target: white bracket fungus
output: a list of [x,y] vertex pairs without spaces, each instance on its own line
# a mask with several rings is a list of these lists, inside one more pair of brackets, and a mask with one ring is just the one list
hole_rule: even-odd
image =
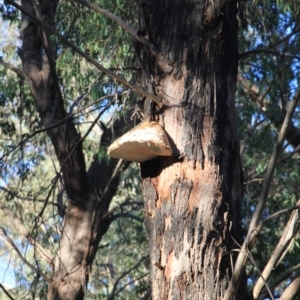
[[114,141],[114,142],[108,149],[108,155],[114,158],[118,158],[123,159],[128,161],[141,162],[147,161],[159,156],[172,156],[172,150],[166,133],[164,129],[156,122],[145,121],[140,124]]

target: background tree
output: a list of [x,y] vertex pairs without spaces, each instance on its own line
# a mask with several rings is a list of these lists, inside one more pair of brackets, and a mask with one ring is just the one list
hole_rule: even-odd
[[[133,2],[125,1],[96,1],[102,9],[83,1],[74,2],[68,1],[49,3],[24,1],[21,6],[27,10],[27,17],[22,18],[16,6],[1,6],[2,26],[8,34],[1,41],[1,85],[0,89],[1,139],[1,246],[8,262],[15,267],[17,286],[9,291],[1,284],[8,297],[46,298],[47,290],[49,298],[65,293],[62,297],[81,297],[85,293],[88,299],[137,299],[148,290],[151,269],[153,298],[179,295],[184,299],[190,292],[201,293],[207,283],[207,297],[214,299],[225,293],[233,264],[229,254],[248,254],[250,261],[236,265],[233,279],[224,297],[236,293],[241,275],[246,266],[248,291],[256,299],[283,297],[288,300],[297,292],[299,276],[297,210],[292,211],[298,199],[299,157],[298,106],[285,136],[273,151],[286,112],[292,113],[290,102],[297,103],[299,70],[299,4],[295,1],[259,1],[255,3],[239,2],[237,11],[233,0],[221,6],[221,15],[213,4],[178,1],[159,3],[149,1]],[[137,167],[107,158],[106,149],[111,141],[133,125],[129,122],[136,96],[136,89],[146,98],[145,113],[163,124],[170,136],[175,156],[141,164],[145,206],[142,212]],[[234,123],[233,98],[237,59],[240,63],[237,78],[236,104],[243,170],[244,194],[242,204],[242,212],[245,234],[253,214],[257,216],[254,225],[265,219],[258,228],[259,236],[240,251],[242,243],[238,225],[240,192],[238,149]],[[123,84],[100,72],[89,63],[92,59],[125,78]],[[63,34],[71,44],[66,47],[57,34],[51,34],[41,26],[41,21]],[[157,101],[160,97],[167,105],[161,110],[148,109],[150,98]],[[143,213],[145,217],[150,245],[150,265],[142,225]],[[273,173],[266,170],[272,153],[280,156]],[[239,55],[236,48],[236,24],[238,29]],[[267,284],[258,279],[262,271]],[[255,212],[257,201],[261,211]],[[140,86],[133,85],[137,77]],[[30,21],[34,15],[38,22]],[[19,41],[19,27],[22,33]],[[73,280],[72,286],[66,280]],[[191,281],[199,285],[189,285]]]
[[[47,241],[49,237],[57,240],[46,242],[52,251],[47,257],[49,265],[43,266],[34,253],[35,264],[27,263],[26,257],[19,255],[35,274],[37,283],[41,278],[48,283],[48,299],[77,299],[83,297],[90,271],[91,264],[95,257],[99,243],[114,218],[115,212],[124,217],[125,213],[120,214],[120,208],[108,213],[108,207],[116,191],[120,177],[129,164],[123,161],[109,160],[103,153],[110,142],[114,134],[119,135],[126,127],[123,120],[129,116],[120,116],[119,120],[112,116],[112,111],[106,114],[106,122],[114,131],[110,130],[104,125],[97,125],[98,120],[116,103],[116,97],[129,96],[128,92],[121,90],[116,83],[108,78],[99,77],[99,73],[91,69],[77,55],[62,47],[59,40],[50,40],[48,32],[41,26],[31,20],[29,16],[23,15],[20,55],[24,70],[17,73],[22,80],[26,79],[35,102],[39,116],[32,109],[27,119],[20,117],[19,125],[22,132],[17,135],[18,143],[13,150],[20,148],[20,153],[26,153],[23,164],[23,185],[25,178],[29,181],[38,174],[35,169],[31,174],[31,169],[40,163],[49,147],[45,142],[41,144],[42,148],[39,152],[39,160],[34,160],[31,154],[32,150],[27,143],[39,133],[45,131],[49,136],[54,146],[55,156],[60,157],[58,165],[54,162],[54,179],[47,181],[41,175],[39,185],[45,190],[37,192],[40,197],[44,195],[45,199],[30,212],[34,215],[33,225],[26,230],[25,238],[30,239],[34,233],[34,244],[39,238]],[[56,15],[57,2],[37,3],[23,1],[22,7],[26,12],[47,24],[53,25],[55,16],[59,28],[71,28],[68,35],[71,40],[77,38],[78,33],[84,34],[84,28],[80,27],[86,17],[79,11],[72,11],[70,3],[65,3],[59,7],[60,11]],[[10,190],[4,189],[9,196],[13,185],[7,173],[17,169],[12,161],[8,164],[8,156],[17,153],[10,151],[11,140],[7,140],[7,148],[3,155],[3,174],[11,186]],[[114,274],[109,277],[117,282],[116,287],[112,282],[105,282],[107,288],[106,295],[118,292],[112,289],[120,288],[119,282],[122,278],[116,271],[108,268],[109,262],[101,261],[102,265]],[[107,60],[118,68],[119,61],[126,59],[126,48],[116,47],[115,51],[125,52],[123,59],[111,51],[110,57],[102,53],[103,61]],[[140,198],[133,202],[123,192],[122,199],[128,202],[121,205],[123,211],[140,206]],[[14,99],[21,107],[25,101],[29,91],[25,88],[25,96],[13,94],[12,98],[3,97],[5,102]],[[3,14],[16,21],[17,11],[4,8]],[[49,211],[49,216],[45,212],[52,197],[56,211]],[[108,23],[102,33],[106,38],[113,30]],[[132,267],[131,280],[141,277],[137,269]],[[88,151],[85,158],[82,149],[83,141],[88,134],[90,139],[84,141]],[[17,216],[22,224],[24,211]],[[89,49],[82,50],[92,52],[95,47],[92,43]],[[77,19],[79,23],[77,29],[72,27]],[[49,172],[46,165],[42,165],[43,172]],[[84,138],[80,137],[79,130],[83,130]],[[30,200],[37,203],[35,194]],[[66,20],[65,12],[71,12]],[[79,74],[81,69],[85,70],[84,75]],[[95,126],[99,126],[98,130],[91,131]],[[10,70],[14,70],[11,65],[6,65]],[[99,149],[99,134],[102,138]],[[49,267],[53,268],[53,275],[51,275]],[[24,196],[17,194],[14,199]],[[114,55],[118,59],[113,64]],[[86,161],[90,167],[86,171]],[[30,107],[34,104],[30,98]],[[34,132],[28,137],[28,131]],[[124,279],[128,285],[128,276]],[[77,102],[71,99],[78,97]],[[101,57],[98,52],[94,56]],[[63,183],[63,191],[59,184]],[[112,50],[109,44],[105,46]],[[73,67],[67,67],[71,62]],[[96,26],[91,22],[89,26]],[[68,107],[68,114],[64,108]],[[95,134],[98,134],[96,143]],[[91,114],[96,110],[96,115]],[[13,120],[8,118],[13,125]],[[7,211],[10,207],[4,207]],[[115,38],[112,45],[116,42]]]

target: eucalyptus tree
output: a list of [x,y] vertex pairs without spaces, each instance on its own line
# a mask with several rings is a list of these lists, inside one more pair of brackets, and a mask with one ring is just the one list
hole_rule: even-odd
[[[21,21],[20,42],[10,46],[14,51],[18,45],[18,56],[9,49],[3,49],[4,58],[1,62],[6,69],[2,69],[3,79],[2,105],[7,109],[2,110],[3,118],[2,129],[3,149],[1,153],[4,184],[3,190],[7,200],[2,203],[2,211],[6,218],[3,223],[3,232],[8,249],[12,247],[19,255],[15,262],[21,261],[21,265],[26,265],[33,274],[32,298],[36,295],[36,287],[42,279],[48,286],[48,299],[78,299],[84,296],[91,271],[91,266],[98,250],[100,241],[117,215],[124,217],[126,210],[129,217],[134,218],[130,213],[130,207],[140,207],[140,198],[133,200],[126,195],[120,195],[128,201],[109,212],[109,206],[116,192],[120,178],[130,164],[124,161],[108,160],[105,149],[114,135],[119,135],[130,123],[130,116],[125,113],[118,117],[113,115],[113,111],[119,112],[118,103],[121,99],[128,102],[122,106],[131,106],[132,96],[116,82],[88,66],[81,56],[63,47],[60,40],[50,35],[42,25],[56,27],[57,31],[64,32],[72,43],[78,45],[82,36],[93,38],[92,34],[85,31],[100,27],[97,38],[104,39],[101,48],[95,45],[95,40],[87,46],[76,47],[80,51],[89,53],[90,58],[96,57],[104,64],[108,64],[118,72],[122,72],[124,60],[129,60],[128,49],[130,45],[127,34],[121,36],[113,22],[106,22],[104,27],[95,13],[87,24],[84,20],[91,17],[82,8],[78,10],[69,2],[59,4],[56,0],[41,2],[23,1],[21,5],[11,2],[17,9],[8,6],[2,7],[2,14],[9,26]],[[22,243],[30,242],[33,248],[26,246],[25,254],[15,241],[21,238]],[[137,269],[141,264],[135,268],[128,267],[136,273],[130,275],[132,280],[141,277]],[[118,285],[120,278],[114,287],[106,287],[108,296]],[[100,269],[106,269],[110,262],[102,261]],[[9,226],[8,219],[13,220],[14,229]],[[28,258],[29,250],[33,257],[33,262]],[[124,44],[117,46],[119,38]],[[23,12],[20,19],[18,8]],[[20,61],[23,66],[18,69]],[[122,273],[129,272],[123,268]],[[126,285],[129,279],[125,276]]]
[[[299,4],[295,1],[282,2],[202,1],[98,1],[96,5],[83,0],[73,1],[22,1],[20,5],[10,0],[0,9],[12,30],[20,20],[20,41],[15,38],[3,46],[1,94],[2,139],[1,166],[3,181],[1,188],[5,197],[1,203],[3,246],[13,247],[20,261],[30,269],[31,286],[22,289],[31,291],[31,298],[44,295],[45,286],[41,282],[48,283],[48,299],[115,298],[136,298],[147,290],[148,268],[151,273],[151,288],[144,297],[156,299],[262,299],[280,295],[289,299],[297,292],[299,260],[288,252],[292,244],[297,251],[298,216],[295,204],[298,197],[298,166],[299,136],[297,112],[299,67]],[[127,162],[107,158],[106,149],[111,141],[132,126],[130,115],[159,123],[167,132],[173,153],[172,157],[161,157],[140,163],[142,192],[145,202],[142,212],[133,213],[132,209],[141,208],[136,171]],[[111,247],[122,243],[127,234],[135,240],[130,249],[134,258],[118,265]],[[150,265],[143,251],[145,243],[143,236],[138,234],[142,213],[144,217],[150,250]],[[18,246],[17,240],[29,242],[32,246]],[[108,232],[109,228],[121,232],[119,237]],[[238,143],[238,130],[241,138],[241,150]],[[125,222],[113,223],[121,217]],[[128,217],[138,223],[128,223]],[[244,165],[243,177],[240,154]],[[8,219],[12,219],[13,227],[9,226]]]

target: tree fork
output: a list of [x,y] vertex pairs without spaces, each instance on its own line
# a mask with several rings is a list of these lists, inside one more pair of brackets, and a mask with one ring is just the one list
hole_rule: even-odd
[[[129,164],[122,164],[119,173],[115,174],[115,168],[118,162],[112,159],[108,164],[95,158],[88,172],[86,169],[81,138],[72,122],[65,122],[66,114],[62,97],[59,90],[54,87],[58,85],[55,69],[49,65],[54,59],[49,52],[45,55],[46,45],[37,23],[25,18],[21,34],[22,46],[20,53],[24,72],[32,95],[35,100],[37,110],[44,128],[51,128],[46,132],[50,138],[62,170],[65,188],[68,197],[67,206],[62,227],[62,233],[59,248],[52,263],[53,271],[51,281],[48,286],[48,300],[76,300],[84,299],[86,287],[89,278],[89,270],[95,256],[99,242],[108,229],[110,221],[103,218],[108,209],[111,200],[116,191],[122,171],[127,168]],[[44,24],[53,24],[57,1],[42,1],[38,4],[43,12]],[[29,12],[31,16],[35,16],[35,11],[31,0],[22,0],[22,10]],[[124,129],[124,125],[117,122],[115,128],[117,134]],[[96,171],[101,176],[92,176]],[[100,196],[102,201],[96,205]]]

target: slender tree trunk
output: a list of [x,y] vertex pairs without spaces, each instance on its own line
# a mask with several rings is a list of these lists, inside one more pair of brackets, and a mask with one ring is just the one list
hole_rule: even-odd
[[64,220],[63,233],[60,243],[60,247],[54,261],[53,280],[48,289],[48,299],[83,299],[85,292],[85,288],[88,281],[89,268],[88,259],[89,246],[91,239],[92,215],[90,211],[85,211],[76,207],[68,207]]
[[234,104],[237,68],[237,42],[236,1],[227,1],[219,12],[216,2],[216,11],[206,1],[192,0],[143,1],[141,5],[144,11],[140,16],[148,24],[147,33],[151,42],[158,48],[163,57],[157,58],[150,56],[146,50],[142,51],[143,65],[143,83],[155,93],[162,98],[166,105],[165,109],[159,111],[155,116],[164,127],[169,135],[174,154],[171,158],[160,158],[141,164],[142,189],[145,200],[145,221],[150,247],[152,290],[152,299],[221,299],[231,274],[231,250],[239,247],[234,243],[241,241],[240,204],[242,192],[241,171]]
[[[68,198],[62,226],[60,244],[52,264],[53,274],[48,286],[48,300],[79,300],[84,298],[86,287],[88,282],[90,269],[97,251],[99,242],[108,229],[110,222],[109,217],[105,217],[112,199],[117,189],[120,176],[129,163],[112,160],[108,163],[104,161],[99,161],[96,157],[89,170],[86,170],[81,138],[72,121],[68,121],[55,68],[55,56],[52,51],[48,34],[44,29],[34,22],[28,16],[24,15],[21,35],[22,45],[20,52],[24,71],[31,93],[34,98],[39,115],[44,128],[48,128],[47,133],[53,145],[62,173],[65,190]],[[39,1],[38,6],[34,6],[32,0],[22,0],[22,7],[28,13],[42,19],[45,22],[53,26],[57,1]],[[124,129],[124,124],[115,123],[115,134]],[[104,142],[110,140],[108,131],[104,130]]]

